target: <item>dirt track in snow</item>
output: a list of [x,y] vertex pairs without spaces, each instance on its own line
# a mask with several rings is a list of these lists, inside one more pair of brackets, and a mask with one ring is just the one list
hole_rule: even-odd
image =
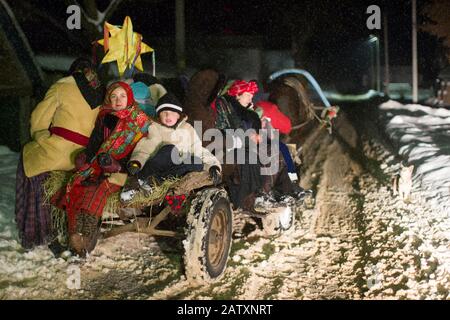
[[[133,275],[123,276],[113,268],[106,274],[98,274],[106,271],[101,266],[108,262],[103,255],[94,264],[89,262],[81,269],[88,271],[92,277],[85,289],[87,296],[93,294],[104,297],[109,288],[105,283],[114,279],[119,288],[128,287],[128,292],[134,297],[160,299],[176,298],[195,299],[223,298],[230,299],[279,299],[316,298],[341,298],[360,297],[360,288],[356,285],[358,281],[355,271],[359,262],[358,233],[357,217],[358,209],[354,200],[352,184],[361,171],[358,165],[345,154],[339,142],[328,135],[323,129],[316,132],[304,146],[310,162],[304,183],[318,179],[313,176],[319,176],[317,207],[313,210],[305,210],[298,219],[294,229],[275,239],[264,238],[258,229],[242,238],[235,239],[228,267],[222,280],[208,287],[193,288],[185,281],[180,269],[180,260],[176,257],[177,252],[171,252],[168,259],[164,253],[149,256],[148,251],[141,261],[147,260],[150,267],[160,265],[152,271],[147,269],[132,271]],[[341,130],[343,137],[356,147],[356,135],[349,125],[343,125]],[[95,255],[122,242],[119,236],[104,247],[101,243],[92,258],[96,260]],[[252,223],[251,219],[238,217],[235,222],[235,228],[243,227],[247,223]],[[130,276],[143,285],[139,289],[131,283]],[[309,155],[308,147],[320,146],[319,150]],[[137,235],[128,234],[129,242],[137,242]],[[153,242],[153,248],[160,252],[158,245]],[[119,280],[128,278],[126,285]],[[153,239],[148,239],[150,248]],[[119,298],[125,297],[122,291]],[[343,117],[340,122],[347,123]],[[144,273],[133,276],[141,271]],[[181,258],[181,249],[178,253]],[[143,282],[146,277],[150,278]]]
[[[29,298],[112,299],[363,299],[380,298],[387,299],[448,298],[450,276],[445,264],[431,249],[427,251],[423,246],[428,240],[418,231],[408,228],[415,220],[414,215],[428,209],[416,204],[404,204],[392,196],[389,189],[389,172],[396,164],[395,159],[381,143],[382,139],[373,127],[356,122],[356,130],[346,114],[341,113],[332,136],[324,130],[314,130],[303,143],[304,171],[302,175],[302,187],[317,190],[316,205],[314,209],[304,211],[299,215],[294,228],[276,239],[264,238],[258,229],[243,237],[234,239],[226,272],[220,281],[209,286],[193,287],[185,280],[182,268],[182,244],[174,240],[163,240],[141,235],[128,233],[100,241],[93,253],[86,261],[60,261],[54,269],[51,283],[35,279],[32,289],[8,294],[8,298]],[[68,265],[78,266],[81,271],[81,290],[69,290],[66,285]],[[443,251],[449,245],[445,234],[440,240],[432,238],[434,249]],[[241,228],[251,220],[236,218],[235,229]]]

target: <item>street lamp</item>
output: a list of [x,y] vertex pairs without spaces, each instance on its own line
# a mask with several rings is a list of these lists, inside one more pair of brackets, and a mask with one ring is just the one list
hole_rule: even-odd
[[370,35],[369,39],[369,43],[375,43],[376,55],[376,88],[377,92],[380,92],[381,89],[380,84],[380,48],[379,39],[377,36],[371,35]]

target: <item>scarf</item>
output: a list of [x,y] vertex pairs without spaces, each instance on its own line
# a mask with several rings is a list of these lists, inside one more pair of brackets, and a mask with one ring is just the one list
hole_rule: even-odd
[[81,72],[76,72],[72,74],[81,93],[83,97],[92,109],[94,109],[102,104],[103,99],[105,91],[103,86],[98,84],[98,82],[94,81],[89,82],[86,78],[85,74]]
[[[79,208],[75,207],[83,193],[84,184],[99,183],[105,178],[103,171],[98,162],[98,156],[102,153],[106,153],[116,160],[121,160],[131,153],[138,141],[142,138],[147,135],[149,124],[148,118],[142,110],[136,104],[131,93],[128,97],[128,105],[131,101],[132,105],[123,110],[115,111],[111,108],[110,104],[103,105],[101,108],[98,121],[102,121],[106,115],[111,114],[115,116],[119,119],[114,129],[110,130],[105,127],[104,132],[105,137],[104,141],[90,162],[86,164],[73,174],[66,187],[65,194],[67,206],[67,212],[69,220],[69,226],[75,227],[75,215]],[[115,88],[111,86],[108,90],[108,97]],[[125,88],[128,84],[120,83],[119,85]]]

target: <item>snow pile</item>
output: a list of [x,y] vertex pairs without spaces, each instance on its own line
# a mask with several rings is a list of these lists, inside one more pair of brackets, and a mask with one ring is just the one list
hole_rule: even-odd
[[[28,252],[23,249],[20,244],[16,227],[14,210],[15,206],[15,177],[19,154],[11,151],[6,146],[0,146],[0,178],[2,183],[0,183],[0,299],[40,298],[51,297],[55,294],[55,287],[59,287],[65,290],[65,278],[67,262],[62,259],[56,259],[47,247],[41,246]],[[59,281],[55,280],[60,277]]]
[[364,210],[367,220],[365,246],[370,249],[365,256],[366,262],[364,269],[368,289],[364,294],[364,298],[371,299],[427,299],[440,300],[449,298],[450,278],[450,251],[448,250],[450,241],[450,220],[445,212],[440,212],[425,204],[405,203],[398,198],[390,196],[389,187],[377,188],[372,185],[362,191],[365,199],[364,204]]
[[0,248],[3,248],[7,243],[18,240],[17,232],[14,220],[15,192],[15,178],[18,159],[19,154],[11,152],[6,146],[0,146],[0,175],[2,183],[0,185]]
[[403,105],[397,102],[391,100],[383,104],[379,107],[386,131],[389,136],[398,150],[399,155],[403,157],[410,164],[414,164],[413,190],[423,197],[422,199],[445,212],[450,212],[450,110],[442,108],[435,108],[419,105]]

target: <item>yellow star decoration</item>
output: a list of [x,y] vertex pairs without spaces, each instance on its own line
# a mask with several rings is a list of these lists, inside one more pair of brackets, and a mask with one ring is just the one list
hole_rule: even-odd
[[142,35],[133,31],[132,23],[130,17],[126,15],[122,27],[118,27],[105,22],[104,29],[104,39],[98,41],[98,43],[104,46],[105,51],[108,51],[101,63],[108,63],[116,60],[118,65],[119,74],[122,76],[127,66],[130,68],[134,64],[137,69],[143,71],[142,61],[140,55],[145,53],[155,51],[146,44],[142,42]]

